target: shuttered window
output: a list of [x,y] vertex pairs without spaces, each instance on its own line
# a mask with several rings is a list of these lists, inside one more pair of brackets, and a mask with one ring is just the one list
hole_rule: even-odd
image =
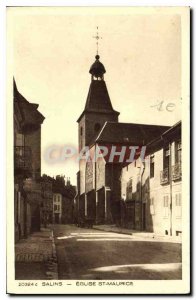
[[181,193],[179,193],[175,195],[175,213],[176,217],[180,218],[182,213],[181,204]]
[[163,213],[164,217],[168,217],[169,215],[169,196],[167,195],[163,197]]
[[154,199],[152,196],[150,199],[150,214],[153,215],[155,214],[154,203]]

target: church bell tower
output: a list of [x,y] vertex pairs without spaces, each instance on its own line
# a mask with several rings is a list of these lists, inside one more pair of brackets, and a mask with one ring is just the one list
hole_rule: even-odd
[[100,61],[100,57],[97,52],[97,54],[95,57],[95,61],[90,68],[89,72],[91,75],[91,81],[87,98],[86,103],[84,110],[77,121],[78,123],[79,150],[79,151],[86,146],[90,146],[94,141],[98,135],[106,121],[118,122],[119,112],[115,111],[112,106],[111,102],[104,79],[104,75],[106,72],[104,65]]

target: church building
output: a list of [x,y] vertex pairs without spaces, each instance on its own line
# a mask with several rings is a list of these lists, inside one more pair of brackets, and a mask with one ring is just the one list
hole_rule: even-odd
[[[149,125],[129,123],[121,123],[118,119],[120,113],[113,108],[104,78],[106,71],[104,66],[100,61],[100,57],[97,53],[95,57],[95,61],[90,68],[91,80],[85,107],[78,120],[78,134],[79,152],[87,146],[94,153],[99,153],[98,149],[103,146],[109,149],[114,146],[118,149],[122,149],[123,146],[129,147],[132,146],[144,146],[154,139],[158,137],[170,127],[165,126]],[[92,219],[95,224],[114,224],[121,225],[122,217],[122,199],[121,184],[122,170],[126,165],[125,161],[114,160],[110,161],[104,156],[99,155],[99,159],[93,160],[80,159],[79,164],[79,171],[77,175],[77,184],[78,188],[77,203],[77,212],[78,218],[88,218]],[[120,155],[116,150],[116,156]]]

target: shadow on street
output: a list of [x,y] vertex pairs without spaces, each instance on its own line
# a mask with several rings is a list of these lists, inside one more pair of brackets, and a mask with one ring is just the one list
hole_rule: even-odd
[[181,279],[182,275],[181,264],[181,244],[142,238],[133,237],[129,235],[107,232],[103,232],[92,229],[79,228],[73,225],[54,225],[54,233],[58,259],[58,263],[59,279],[98,279],[103,280],[116,279],[127,279],[131,280],[136,279],[150,280],[173,279]]

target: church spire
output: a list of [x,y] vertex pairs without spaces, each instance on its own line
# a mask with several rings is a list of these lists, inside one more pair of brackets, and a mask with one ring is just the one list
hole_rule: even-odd
[[[119,113],[113,109],[112,105],[104,78],[104,75],[106,72],[104,65],[100,62],[99,49],[99,45],[98,40],[101,38],[97,30],[97,34],[94,38],[98,41],[96,42],[97,46],[97,53],[95,57],[95,62],[91,66],[89,72],[91,75],[91,81],[87,98],[84,110],[77,121],[82,129],[81,130],[83,133],[83,127],[81,124],[87,120],[91,123],[92,126],[95,126],[94,122],[97,120],[97,124],[99,123],[100,126],[103,126],[106,121],[111,121],[118,122],[118,117]],[[85,132],[89,131],[89,137],[85,138],[87,145],[91,136],[91,139],[94,133],[90,134],[91,126],[87,129],[85,129]],[[97,29],[98,31],[98,26]]]
[[97,53],[95,57],[96,60],[95,61],[92,65],[89,71],[89,72],[92,76],[92,80],[104,80],[104,73],[106,73],[106,71],[104,65],[98,60],[100,59],[99,52],[99,40],[103,38],[100,36],[99,35],[98,28],[97,26],[97,31],[96,36],[92,37],[96,39],[97,51]]
[[97,49],[97,55],[99,55],[99,52],[98,54],[99,50],[99,39],[103,39],[101,38],[103,37],[99,36],[98,27],[97,25],[97,31],[96,36],[92,37],[94,38],[98,41],[96,41]]

